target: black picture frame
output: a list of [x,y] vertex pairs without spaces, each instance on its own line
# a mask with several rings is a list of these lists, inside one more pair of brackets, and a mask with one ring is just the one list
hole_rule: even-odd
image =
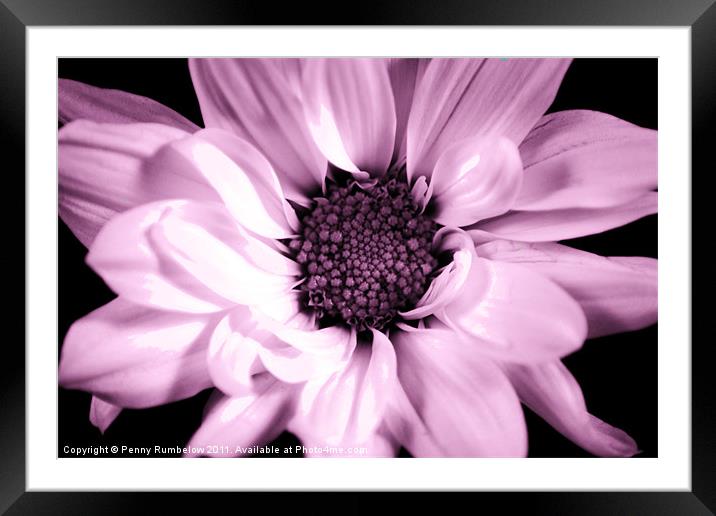
[[[7,174],[18,180],[12,191],[24,191],[24,175],[17,173],[25,167],[25,55],[26,29],[33,26],[112,25],[492,25],[553,25],[686,26],[691,28],[692,134],[692,168],[706,173],[712,167],[709,132],[716,110],[716,7],[713,0],[607,0],[584,2],[564,0],[498,1],[443,0],[439,2],[420,0],[363,1],[352,6],[336,4],[336,8],[301,3],[278,7],[272,3],[235,0],[123,0],[0,0],[0,116],[0,133]],[[692,487],[690,492],[512,493],[474,493],[468,503],[477,508],[499,507],[500,511],[521,507],[531,512],[557,514],[716,514],[716,445],[716,406],[711,369],[715,355],[710,340],[692,339]],[[146,514],[156,503],[163,513],[212,506],[236,507],[245,506],[247,494],[173,493],[87,493],[25,492],[25,354],[17,338],[6,338],[4,356],[0,363],[0,465],[0,512],[10,515],[74,514]],[[338,502],[322,493],[302,494],[298,503],[313,515],[323,511],[355,513],[364,512],[383,495],[350,495]],[[417,493],[401,503],[404,511],[412,505],[445,510],[444,502],[429,500]],[[254,494],[252,499],[270,509],[278,502],[269,494]],[[8,312],[6,327],[19,326],[20,315]],[[24,244],[22,253],[12,253],[18,267],[25,268]],[[15,193],[7,198],[22,204],[25,197]],[[24,304],[16,302],[7,310],[24,311]],[[692,317],[694,331],[700,327],[699,317]],[[698,212],[692,209],[692,220],[699,221]]]

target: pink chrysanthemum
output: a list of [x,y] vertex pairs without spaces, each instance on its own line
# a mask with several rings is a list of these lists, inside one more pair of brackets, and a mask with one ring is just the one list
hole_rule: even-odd
[[525,456],[528,449],[521,401],[581,447],[599,456],[631,456],[638,450],[631,437],[588,413],[579,386],[559,359],[579,349],[586,338],[642,328],[656,322],[656,260],[638,257],[603,257],[563,246],[555,241],[601,232],[657,211],[656,133],[592,110],[546,114],[570,61],[562,59],[196,59],[189,64],[206,128],[201,129],[166,107],[143,97],[60,79],[59,214],[89,251],[87,262],[119,297],[73,324],[62,347],[60,385],[93,393],[91,421],[104,431],[123,407],[150,407],[189,397],[208,387],[217,387],[190,446],[219,446],[231,457],[288,429],[308,447],[335,451],[364,448],[369,456],[394,456],[401,445],[416,456]]

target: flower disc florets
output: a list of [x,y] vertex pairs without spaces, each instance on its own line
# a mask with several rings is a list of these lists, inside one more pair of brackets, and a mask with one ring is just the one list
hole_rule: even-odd
[[368,186],[355,184],[346,186],[328,185],[325,197],[317,198],[313,209],[303,218],[301,235],[289,244],[306,277],[300,288],[306,293],[306,304],[315,310],[319,318],[341,320],[360,331],[371,328],[382,329],[395,317],[398,311],[411,309],[424,293],[438,261],[430,252],[437,224],[420,213],[420,209],[411,196],[409,186],[393,176]]

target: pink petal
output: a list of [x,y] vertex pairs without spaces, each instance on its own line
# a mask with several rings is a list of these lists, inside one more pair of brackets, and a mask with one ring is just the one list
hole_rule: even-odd
[[291,413],[291,406],[293,394],[291,387],[274,380],[263,382],[261,390],[234,397],[223,396],[218,390],[214,393],[207,406],[203,422],[187,444],[189,451],[185,456],[238,457],[251,453],[250,447],[264,445],[277,437],[282,432]]
[[90,413],[89,418],[92,425],[98,428],[102,434],[104,434],[113,421],[117,418],[123,408],[104,401],[96,396],[92,396],[90,408]]
[[461,293],[470,271],[472,262],[475,257],[474,245],[468,234],[462,231],[448,228],[443,228],[436,233],[433,246],[438,253],[452,252],[452,261],[440,270],[439,274],[432,280],[427,290],[413,309],[405,312],[399,312],[404,319],[421,319],[441,310]]
[[134,302],[165,309],[192,312],[207,312],[218,311],[237,303],[244,304],[265,301],[290,289],[295,280],[291,275],[297,271],[297,265],[247,233],[218,205],[204,205],[190,201],[161,201],[139,207],[117,216],[105,225],[92,246],[86,260],[114,291]]
[[435,316],[465,339],[474,344],[475,351],[491,355],[501,360],[513,362],[531,362],[549,360],[564,356],[580,348],[586,336],[587,328],[585,316],[578,303],[560,287],[542,275],[523,266],[481,258],[473,255],[469,274],[459,294]]
[[439,223],[452,227],[465,226],[481,220],[503,214],[511,208],[519,192],[522,181],[522,165],[519,153],[514,143],[507,139],[488,140],[480,137],[461,140],[448,147],[438,160],[431,178],[432,198],[436,208],[434,219]]
[[325,378],[334,372],[343,368],[350,358],[356,345],[355,333],[336,326],[315,330],[302,329],[274,321],[270,322],[262,314],[244,307],[237,307],[218,324],[212,336],[208,356],[209,371],[216,385],[227,394],[237,396],[255,388],[256,375],[266,371],[282,381],[289,383],[298,383],[319,377]]
[[398,332],[392,336],[398,358],[398,376],[411,405],[424,424],[414,428],[403,427],[402,444],[415,455],[462,457],[524,457],[527,452],[527,435],[523,414],[515,392],[500,368],[487,358],[474,353],[448,333],[440,336],[407,332]]
[[316,327],[315,320],[315,314],[305,310],[301,292],[297,290],[292,290],[280,295],[276,296],[251,306],[252,314],[259,313],[264,316],[294,328],[305,329],[313,329]]
[[621,205],[657,188],[657,131],[639,127],[606,114],[592,111],[576,110],[548,114],[534,127],[520,146],[520,152],[525,165],[524,182],[514,209],[523,210],[552,210],[570,208],[597,208]]
[[315,142],[328,160],[338,167],[353,173],[367,172],[375,177],[380,177],[387,171],[393,152],[396,128],[395,108],[389,75],[385,61],[378,59],[353,59],[319,59],[306,61],[303,78],[304,110],[307,123]]
[[330,446],[344,446],[353,443],[365,443],[371,440],[382,421],[386,406],[396,380],[396,359],[392,344],[383,334],[374,330],[372,345],[363,344],[356,347],[349,364],[342,370],[335,373],[329,377],[317,378],[306,383],[302,391],[295,415],[288,428],[305,443],[324,443]]
[[[63,387],[91,392],[105,402],[121,407],[134,408],[151,407],[190,397],[211,385],[205,359],[209,336],[216,321],[214,317],[151,310],[118,298],[74,323],[70,329],[62,346],[59,370],[59,382]],[[110,424],[106,413],[97,419],[98,426]],[[94,407],[110,411],[108,407]]]
[[265,371],[258,357],[258,347],[261,345],[251,338],[251,334],[256,328],[257,324],[252,318],[248,307],[238,306],[225,316],[217,325],[211,337],[207,355],[207,365],[214,385],[227,395],[240,396],[255,390],[256,386],[255,382],[257,375]]
[[410,178],[422,175],[430,177],[434,166],[441,154],[452,144],[467,137],[491,136],[496,137],[503,136],[518,144],[544,113],[552,102],[570,61],[565,59],[449,59],[432,59],[415,91],[407,129],[408,147],[408,174]]
[[428,184],[424,176],[420,176],[414,183],[411,189],[411,195],[412,197],[420,208],[420,213],[423,213],[427,206],[432,195],[432,189]]
[[488,232],[499,238],[532,242],[540,242],[564,240],[603,232],[629,223],[651,214],[657,213],[658,205],[658,193],[648,192],[640,197],[623,205],[606,208],[574,208],[545,211],[512,211],[499,217],[470,226],[469,230],[476,229]]
[[188,136],[186,132],[169,126],[154,124],[100,124],[80,119],[65,126],[59,132],[58,140],[59,182],[59,209],[60,215],[80,241],[87,246],[91,244],[100,228],[114,215],[133,207],[154,200],[175,197],[194,199],[206,198],[208,188],[200,178],[191,178],[183,176],[171,168],[148,171],[144,168],[146,160],[155,155],[167,143]]
[[108,123],[155,123],[170,126],[190,133],[200,130],[198,126],[173,110],[151,99],[119,90],[100,88],[72,80],[59,78],[58,83],[58,118],[61,123],[66,124],[77,119],[87,119],[95,122]]
[[396,382],[385,412],[384,421],[386,427],[399,443],[403,444],[414,457],[445,457],[445,452],[438,443],[440,436],[433,434],[413,405],[400,382]]
[[287,197],[305,205],[310,196],[320,191],[324,182],[327,165],[326,160],[316,146],[305,123],[299,90],[300,60],[264,59],[190,59],[190,70],[206,126],[225,129],[249,142],[268,158],[276,171]]
[[527,366],[510,365],[506,367],[507,374],[522,401],[562,434],[592,454],[603,457],[630,457],[637,453],[638,449],[633,439],[623,431],[611,426],[588,413],[580,387],[575,379],[560,361]]
[[410,110],[416,85],[424,72],[430,59],[394,58],[388,60],[387,66],[392,88],[396,113],[396,128],[393,161],[399,167],[405,164],[407,152],[407,127]]
[[603,257],[555,243],[528,243],[505,241],[494,241],[477,247],[477,253],[494,260],[514,262],[522,264],[537,272],[546,276],[562,287],[579,302],[587,317],[590,338],[644,328],[656,322],[658,313],[657,260],[651,258],[633,257]]
[[[195,135],[172,143],[164,153],[177,153],[172,162],[178,162],[183,158],[184,165],[194,169],[185,173],[196,175],[212,187],[230,212],[243,226],[260,235],[271,238],[286,238],[292,236],[298,223],[295,213],[286,201],[277,177],[268,161],[249,143],[227,132],[217,129],[205,129]],[[163,156],[162,166],[167,166],[168,156]]]

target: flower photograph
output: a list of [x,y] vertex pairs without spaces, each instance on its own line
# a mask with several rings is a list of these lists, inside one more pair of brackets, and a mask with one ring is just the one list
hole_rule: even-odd
[[60,59],[58,63],[58,457],[340,457],[344,458],[409,457],[657,457],[657,59],[478,58],[347,58]]

